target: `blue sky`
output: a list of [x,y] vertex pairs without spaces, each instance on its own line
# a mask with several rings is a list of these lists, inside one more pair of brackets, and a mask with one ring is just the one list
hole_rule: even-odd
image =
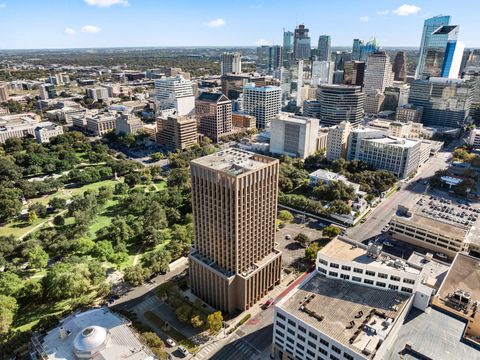
[[333,46],[350,45],[355,37],[367,40],[374,35],[383,46],[418,46],[424,19],[439,14],[448,14],[452,16],[452,24],[460,24],[460,37],[467,47],[480,47],[480,1],[476,0],[375,0],[70,0],[0,0],[0,49],[51,48],[100,47],[129,46],[225,46],[269,44],[280,44],[282,39],[282,28],[293,29],[296,24],[303,23],[310,29],[312,44],[316,44],[319,34],[331,34]]

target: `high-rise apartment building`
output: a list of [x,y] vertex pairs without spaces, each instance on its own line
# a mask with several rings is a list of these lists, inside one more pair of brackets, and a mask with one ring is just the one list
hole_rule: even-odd
[[43,84],[39,86],[39,95],[40,99],[45,100],[51,99],[56,97],[57,96],[56,92],[56,88],[55,85],[51,84]]
[[271,73],[280,68],[283,66],[283,51],[282,46],[276,45],[269,47],[269,61],[268,65],[269,73]]
[[422,123],[427,126],[440,127],[449,127],[456,128],[463,127],[469,115],[473,93],[472,83],[459,79],[437,78],[431,78],[428,80],[415,80],[411,84],[408,102],[413,105],[423,107]]
[[193,92],[192,82],[186,79],[181,75],[177,75],[174,77],[170,77],[158,79],[155,80],[155,98],[157,106],[159,110],[167,110],[174,109],[175,113],[180,116],[193,114],[195,107],[195,98]]
[[365,66],[365,62],[359,61],[354,60],[354,61],[345,62],[344,67],[343,80],[343,84],[348,85],[352,85],[363,86],[364,80]]
[[237,100],[243,92],[245,87],[248,83],[254,83],[257,87],[266,86],[266,80],[265,76],[261,76],[249,74],[226,74],[221,77],[221,81],[222,93],[226,96],[231,100]]
[[369,127],[362,127],[364,126],[358,128],[351,131],[348,138],[348,144],[347,151],[346,160],[351,161],[357,159],[360,149],[361,141],[364,139],[370,139],[381,138],[388,135],[388,130],[378,129],[373,128]]
[[275,248],[275,235],[279,166],[278,160],[237,149],[229,149],[191,161],[192,197],[192,205],[195,228],[195,238],[189,257],[190,286],[193,293],[214,307],[228,313],[248,309],[266,295],[269,289],[279,283],[281,272],[281,252]]
[[216,143],[222,135],[230,133],[232,130],[232,103],[226,96],[221,93],[213,93],[203,92],[195,102],[195,115],[197,119],[198,129],[200,133],[208,137]]
[[362,57],[363,48],[364,44],[362,40],[358,39],[354,39],[353,41],[352,54],[352,59],[350,60],[356,61],[360,61]]
[[414,122],[418,123],[422,121],[423,111],[423,107],[421,106],[416,106],[412,104],[406,104],[402,106],[399,106],[396,110],[396,115],[395,120],[401,122]]
[[320,61],[331,61],[331,37],[328,35],[321,35],[319,38],[318,42],[317,55],[317,60]]
[[361,122],[364,116],[364,108],[365,96],[360,86],[346,85],[321,85],[317,91],[317,99],[320,103],[320,124],[327,126],[332,126],[337,125],[343,121],[349,121],[352,126],[355,127]]
[[257,47],[256,52],[257,58],[255,62],[256,67],[256,71],[263,74],[267,73],[269,69],[270,55],[270,46],[266,45],[262,45],[262,46]]
[[439,15],[425,20],[424,23],[421,41],[420,46],[420,51],[418,63],[415,76],[416,79],[420,78],[424,72],[425,61],[428,49],[432,47],[433,43],[433,32],[442,26],[449,25],[450,21],[450,16]]
[[328,129],[327,146],[326,156],[327,160],[332,161],[337,160],[341,158],[345,158],[347,153],[348,141],[349,135],[352,129],[351,125],[348,121],[344,121],[339,124]]
[[0,103],[7,102],[8,102],[9,98],[8,85],[7,83],[0,83]]
[[185,116],[169,115],[168,117],[162,118],[161,117],[157,118],[157,124],[156,141],[157,145],[172,149],[178,149],[183,150],[197,144],[198,140],[197,127],[197,121],[195,117],[191,116]]
[[95,100],[93,101],[105,100],[109,98],[109,92],[108,88],[104,87],[96,87],[94,88],[88,88],[84,91],[86,91],[86,96],[89,98]]
[[394,73],[394,80],[397,81],[406,81],[407,73],[407,59],[406,55],[404,51],[398,51],[395,57],[393,67],[392,69]]
[[306,25],[301,24],[295,29],[294,38],[294,56],[295,60],[306,60],[310,59],[311,53],[311,45],[310,38],[308,34],[310,29],[304,27]]
[[307,117],[309,117],[320,118],[321,110],[320,102],[317,100],[305,100],[303,104],[303,115]]
[[316,118],[309,118],[302,116],[298,116],[288,113],[281,113],[271,120],[270,152],[274,154],[284,154],[295,157],[297,156],[303,159],[315,153],[317,142],[317,137],[319,129],[319,120]]
[[408,98],[410,89],[410,85],[405,83],[394,83],[394,85],[385,88],[384,95],[385,97],[383,103],[382,110],[396,111],[396,109],[400,106],[406,105],[408,102]]
[[228,73],[239,74],[242,72],[241,67],[241,54],[237,52],[233,53],[226,53],[228,52],[221,54],[221,75],[228,74]]
[[263,129],[268,126],[271,119],[280,112],[281,106],[281,95],[282,91],[280,87],[270,86],[257,87],[253,84],[250,83],[245,86],[244,93],[244,112],[250,115],[255,116],[256,120],[256,125],[258,129]]

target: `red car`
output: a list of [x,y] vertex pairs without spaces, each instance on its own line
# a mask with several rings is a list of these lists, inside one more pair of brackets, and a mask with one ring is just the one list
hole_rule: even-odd
[[269,300],[263,305],[263,309],[267,309],[274,303],[274,299],[273,298],[269,298]]

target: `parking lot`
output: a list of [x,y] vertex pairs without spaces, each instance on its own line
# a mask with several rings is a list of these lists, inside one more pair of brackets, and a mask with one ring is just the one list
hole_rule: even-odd
[[[285,224],[285,226],[277,231],[276,237],[276,241],[279,245],[279,248],[282,252],[282,263],[284,267],[292,267],[297,268],[301,265],[305,255],[305,248],[295,241],[294,238],[300,233],[307,235],[311,241],[320,240],[322,236],[322,229],[327,225],[315,219],[305,218],[305,223],[302,215],[297,215],[291,223]],[[290,240],[286,239],[289,234]]]

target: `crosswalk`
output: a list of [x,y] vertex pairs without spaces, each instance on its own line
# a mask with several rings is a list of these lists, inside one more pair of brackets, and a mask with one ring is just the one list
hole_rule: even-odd
[[158,300],[155,296],[151,296],[136,306],[136,310],[140,312],[151,309],[154,304],[158,302]]
[[157,287],[159,285],[153,282],[150,283],[146,282],[141,285],[146,288],[146,289],[150,291]]
[[209,359],[216,360],[234,360],[238,359],[247,360],[260,360],[258,353],[259,352],[246,342],[242,340],[238,339],[222,347],[219,352],[214,352],[219,344],[212,343],[205,346],[195,355],[193,359],[200,360],[205,360]]

